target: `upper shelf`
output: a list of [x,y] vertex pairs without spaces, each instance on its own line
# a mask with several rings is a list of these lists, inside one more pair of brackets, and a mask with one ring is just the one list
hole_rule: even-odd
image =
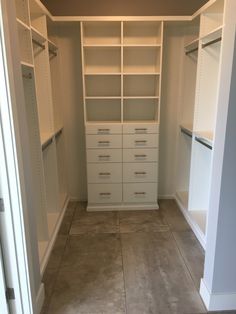
[[219,27],[218,27],[213,30],[205,35],[206,36],[201,37],[202,47],[207,46],[208,44],[216,42],[221,40],[222,34],[222,29],[223,27],[221,26]]
[[185,53],[186,55],[196,51],[198,50],[199,40],[199,38],[197,38],[195,39],[189,43],[184,47],[185,51]]

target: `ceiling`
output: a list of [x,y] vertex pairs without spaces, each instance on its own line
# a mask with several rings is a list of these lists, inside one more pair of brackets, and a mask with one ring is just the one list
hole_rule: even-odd
[[191,15],[203,5],[209,1],[207,0],[41,0],[44,5],[48,8],[52,15],[59,16],[150,16]]

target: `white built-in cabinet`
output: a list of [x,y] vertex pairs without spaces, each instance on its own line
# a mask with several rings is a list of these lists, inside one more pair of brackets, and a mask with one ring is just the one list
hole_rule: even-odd
[[194,26],[189,25],[189,31],[193,33],[193,37],[185,47],[183,84],[182,99],[182,120],[180,124],[179,145],[179,165],[177,183],[177,200],[189,222],[203,246],[205,246],[207,225],[208,221],[208,214],[211,180],[212,163],[214,151],[214,146],[215,126],[216,122],[219,79],[219,74],[222,42],[223,40],[222,35],[224,24],[225,4],[225,0],[217,0],[200,14],[200,25],[197,20]]
[[160,111],[162,57],[163,29],[163,22],[153,21],[96,21],[96,22],[81,22],[81,34],[84,110],[84,117],[86,134],[88,196],[88,210],[130,209],[128,208],[143,209],[157,208],[158,174],[158,158]]
[[63,124],[61,111],[62,101],[60,75],[59,71],[60,65],[58,48],[52,40],[56,40],[55,32],[48,19],[38,2],[31,0],[15,0],[21,64],[24,93],[31,152],[31,162],[30,169],[32,173],[34,185],[34,198],[37,209],[35,214],[37,225],[38,244],[41,269],[42,272],[45,267],[49,253],[53,244],[60,222],[67,198],[66,177],[64,157],[64,143]]

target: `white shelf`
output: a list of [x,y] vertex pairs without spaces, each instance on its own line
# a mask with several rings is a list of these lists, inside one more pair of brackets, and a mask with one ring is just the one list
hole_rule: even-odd
[[103,47],[108,48],[120,47],[123,45],[119,44],[84,44],[83,47],[86,48],[100,48],[98,47],[105,48]]
[[123,99],[128,99],[126,100],[131,99],[159,99],[159,96],[123,96]]
[[107,100],[112,99],[110,100],[115,99],[121,99],[121,96],[86,96],[85,99],[92,100],[96,100],[96,99],[100,100],[105,99],[103,100],[109,99]]
[[21,61],[21,66],[24,67],[33,69],[34,67],[34,65],[33,64]]
[[87,72],[83,74],[86,76],[104,76],[102,75],[107,76],[114,76],[118,75],[116,76],[121,76],[122,73],[120,72],[115,73],[117,72]]
[[150,48],[161,48],[161,44],[155,44],[149,43],[151,44],[147,44],[135,43],[137,44],[133,43],[135,44],[123,44],[123,47],[128,47],[126,48],[132,47],[137,48],[141,47],[140,48],[144,47],[145,49],[145,47]]
[[144,72],[124,72],[123,75],[128,75],[126,76],[130,75],[135,76],[135,75],[140,76],[148,75],[153,76],[160,76],[160,72],[148,72],[142,71]]
[[215,28],[215,29],[201,37],[200,39],[201,39],[202,44],[207,44],[205,43],[213,41],[220,38],[221,38],[222,34],[222,32],[223,26],[222,26]]
[[199,42],[199,38],[196,38],[186,45],[185,44],[184,50],[185,48],[185,53],[187,54],[191,52],[197,51],[198,49]]
[[48,45],[49,49],[53,51],[57,51],[58,49],[57,45],[55,43],[48,39]]
[[17,20],[18,25],[26,30],[30,31],[30,27],[21,20],[19,18],[15,19]]

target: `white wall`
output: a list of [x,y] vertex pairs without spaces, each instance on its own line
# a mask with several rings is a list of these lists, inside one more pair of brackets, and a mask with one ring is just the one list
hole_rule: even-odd
[[68,172],[68,192],[70,197],[76,199],[83,200],[87,199],[87,191],[86,166],[85,143],[84,128],[83,111],[82,84],[81,61],[80,32],[80,28],[78,23],[66,23],[59,26],[59,35],[58,42],[60,51],[63,95],[63,115],[64,125],[65,145],[66,161]]

